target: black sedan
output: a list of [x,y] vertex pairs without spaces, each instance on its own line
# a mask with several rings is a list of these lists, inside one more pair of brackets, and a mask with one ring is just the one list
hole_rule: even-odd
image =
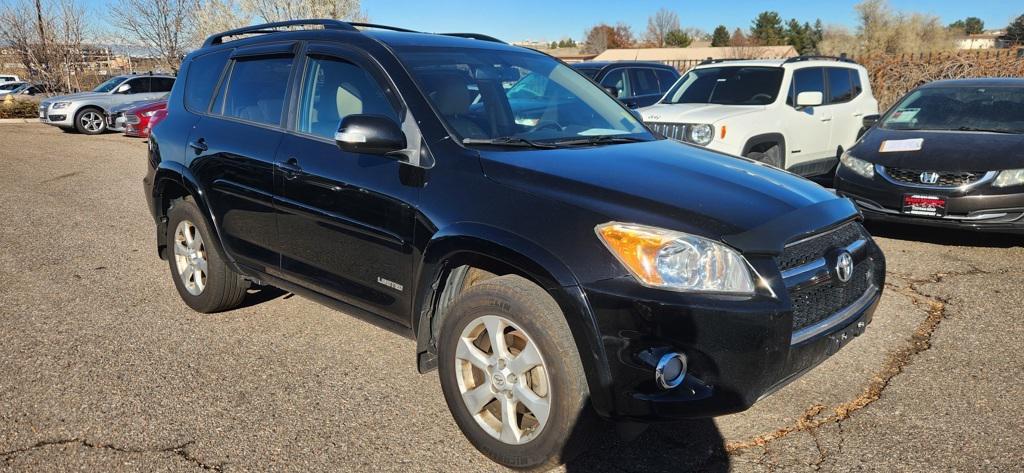
[[897,221],[917,224],[1009,233],[1024,233],[1024,79],[969,79],[932,82],[911,91],[874,124],[877,117],[865,117],[865,126],[872,126],[855,145],[843,154],[835,180],[835,188],[839,194],[851,198],[869,219]]

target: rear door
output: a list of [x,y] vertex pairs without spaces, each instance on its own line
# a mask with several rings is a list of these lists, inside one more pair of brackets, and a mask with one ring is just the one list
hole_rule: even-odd
[[860,110],[860,103],[856,100],[861,92],[858,70],[844,67],[827,67],[826,71],[828,82],[828,96],[827,101],[833,116],[831,140],[831,149],[837,149],[841,147],[848,150],[855,141],[862,124],[863,110]]
[[187,152],[191,154],[189,167],[207,194],[208,203],[227,251],[240,263],[260,271],[274,273],[279,269],[279,260],[277,220],[274,207],[274,157],[284,133],[283,126],[287,100],[287,93],[293,68],[295,43],[243,47],[234,51],[209,110],[194,127]]
[[313,43],[306,51],[290,126],[291,133],[285,136],[277,155],[280,218],[279,223],[282,253],[281,267],[285,277],[316,291],[407,325],[412,293],[413,203],[418,194],[418,186],[406,184],[408,172],[415,170],[389,157],[341,151],[335,142],[335,135],[343,118],[355,114],[379,115],[400,122],[399,117],[404,116],[392,86],[373,61],[360,52],[337,46]]
[[[827,104],[825,70],[819,66],[794,70],[786,103],[790,106],[786,110],[783,122],[786,132],[787,146],[786,167],[791,168],[795,165],[803,165],[835,154],[834,150],[830,151],[831,143],[832,113]],[[825,102],[821,106],[801,108],[796,107],[797,94],[808,91],[821,92]]]

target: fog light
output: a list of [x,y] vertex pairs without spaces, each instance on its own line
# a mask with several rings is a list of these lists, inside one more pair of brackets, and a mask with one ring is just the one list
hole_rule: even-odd
[[664,389],[672,389],[678,387],[684,380],[686,376],[687,366],[686,357],[679,353],[665,353],[659,360],[655,369],[655,378],[659,386]]

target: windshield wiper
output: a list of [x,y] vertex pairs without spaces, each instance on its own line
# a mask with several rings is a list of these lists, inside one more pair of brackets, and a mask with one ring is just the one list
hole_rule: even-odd
[[603,144],[626,143],[644,142],[649,140],[641,138],[625,136],[611,135],[597,135],[584,138],[559,141],[554,142],[557,144],[569,146],[578,145],[592,145]]
[[527,147],[541,149],[552,149],[560,147],[552,144],[536,142],[524,138],[507,136],[490,139],[464,138],[461,143],[468,145],[488,145],[497,146],[520,147]]
[[1014,134],[1018,133],[1011,130],[1001,129],[995,129],[976,127],[962,126],[957,128],[958,131],[986,132],[1006,134]]

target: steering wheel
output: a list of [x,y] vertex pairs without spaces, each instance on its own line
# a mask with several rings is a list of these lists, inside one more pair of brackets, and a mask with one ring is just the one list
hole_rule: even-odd
[[558,123],[553,121],[546,121],[537,124],[532,131],[538,131],[543,130],[547,128],[551,128],[557,131],[561,131],[565,128]]

